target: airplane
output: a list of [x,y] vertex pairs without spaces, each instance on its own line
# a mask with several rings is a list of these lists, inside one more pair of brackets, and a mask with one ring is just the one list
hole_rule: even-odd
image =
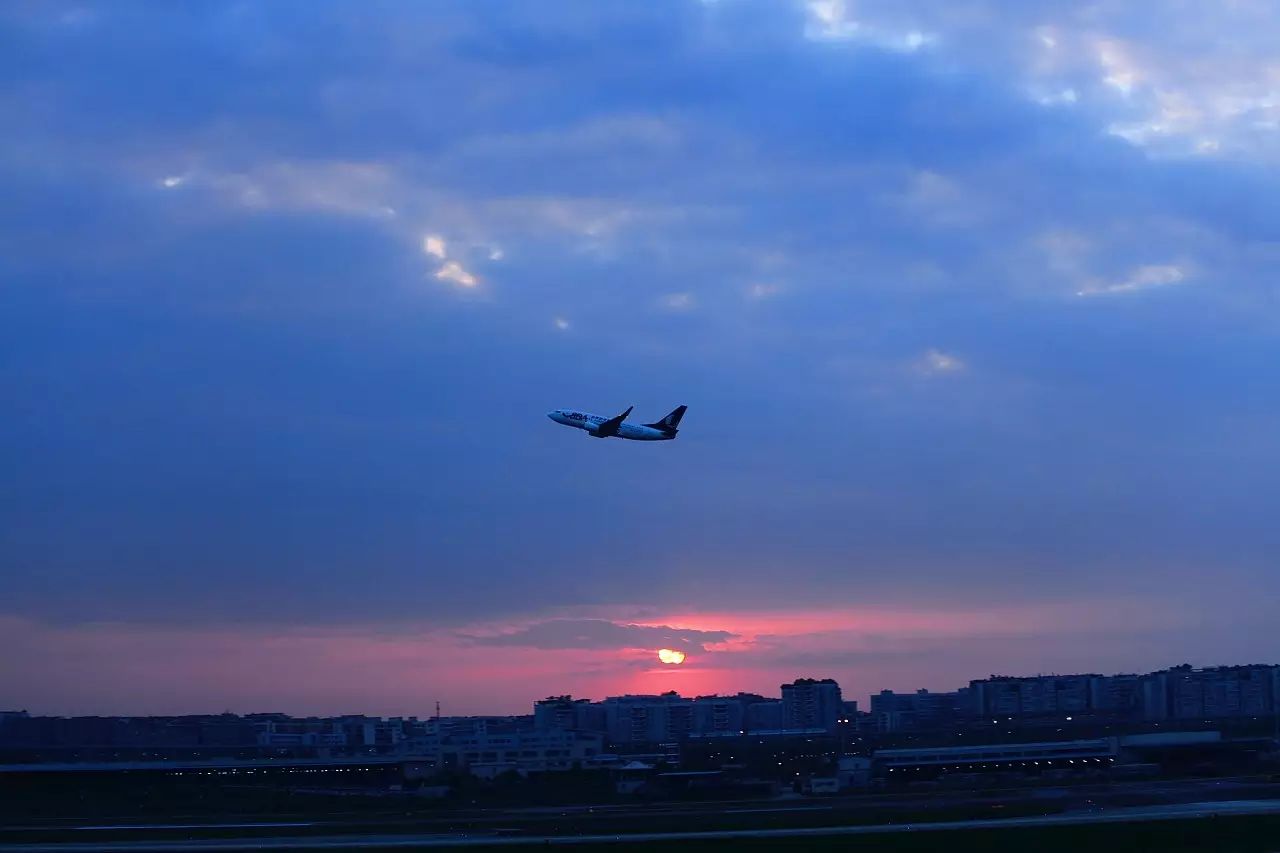
[[680,405],[670,413],[655,423],[640,425],[623,423],[634,407],[630,407],[621,414],[612,418],[606,418],[569,409],[560,409],[547,413],[550,419],[560,424],[581,429],[596,438],[616,437],[633,440],[648,441],[673,440],[678,432],[678,426],[687,408],[685,405]]

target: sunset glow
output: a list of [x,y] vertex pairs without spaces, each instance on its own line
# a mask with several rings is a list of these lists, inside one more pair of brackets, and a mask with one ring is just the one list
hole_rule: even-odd
[[[440,699],[453,713],[523,713],[550,683],[575,696],[599,699],[612,695],[660,693],[673,689],[687,695],[732,694],[742,689],[767,694],[796,676],[837,677],[850,697],[863,699],[872,688],[911,689],[923,685],[954,688],[987,673],[992,659],[1013,670],[1050,666],[1064,671],[1084,660],[1119,670],[1127,662],[1107,624],[1125,616],[1133,630],[1178,637],[1197,617],[1194,608],[1140,607],[1136,601],[1118,597],[1039,605],[1022,604],[963,609],[938,604],[914,609],[874,607],[685,612],[628,619],[639,607],[559,608],[553,614],[443,628],[429,625],[374,626],[217,626],[109,623],[66,625],[0,616],[0,643],[15,652],[0,662],[0,675],[6,682],[30,684],[41,696],[40,711],[137,713],[140,707],[171,713],[195,713],[212,703],[247,712],[271,707],[285,694],[304,713],[342,713],[356,703],[374,713],[409,714]],[[57,657],[73,678],[41,665],[42,655]],[[148,684],[167,684],[163,696],[147,690]],[[1188,640],[1175,653],[1189,656],[1195,649]]]

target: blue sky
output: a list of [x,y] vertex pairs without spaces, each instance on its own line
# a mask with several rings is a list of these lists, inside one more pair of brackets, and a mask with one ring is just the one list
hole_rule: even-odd
[[[3,511],[0,517],[0,637],[19,653],[0,663],[0,703],[50,712],[255,709],[421,712],[443,693],[460,710],[515,709],[548,691],[773,689],[783,676],[836,676],[855,697],[880,688],[951,687],[992,671],[1104,670],[1277,659],[1280,351],[1277,25],[1269,3],[1049,2],[658,2],[654,3],[14,3],[0,13],[0,255]],[[690,406],[679,441],[654,445],[591,441],[544,419],[561,405],[655,419],[680,402]],[[660,637],[691,652],[680,671],[651,663]],[[527,682],[497,672],[517,658]]]

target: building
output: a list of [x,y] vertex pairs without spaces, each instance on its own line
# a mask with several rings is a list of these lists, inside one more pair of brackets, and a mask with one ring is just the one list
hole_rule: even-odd
[[954,726],[962,716],[966,695],[960,691],[948,692],[931,692],[922,688],[914,693],[906,694],[885,690],[871,697],[871,717],[874,730],[882,733],[938,730]]
[[1039,716],[1090,712],[1115,716],[1122,719],[1147,721],[1213,719],[1269,715],[1276,709],[1280,680],[1275,665],[1226,666],[1195,669],[1186,664],[1143,675],[1130,674],[1015,677],[997,677],[971,682],[974,711],[981,716]]
[[775,729],[781,725],[781,714],[762,714],[760,706],[769,707],[770,703],[780,709],[781,703],[756,694],[742,693],[731,696],[709,695],[689,699],[670,692],[659,695],[634,695],[611,697],[598,703],[566,696],[552,696],[534,703],[534,728],[539,731],[568,730],[600,732],[606,734],[610,742],[616,745],[671,743],[696,735],[727,734],[740,735],[750,727]]
[[477,734],[447,739],[439,745],[440,766],[451,765],[467,768],[473,775],[490,776],[511,770],[521,773],[561,771],[579,767],[603,752],[603,736],[595,732],[559,731],[519,731],[507,733]]
[[802,678],[788,684],[781,685],[783,723],[784,727],[797,729],[820,728],[828,732],[834,732],[843,712],[843,707],[840,686],[831,678],[820,679]]
[[584,699],[575,699],[567,695],[549,697],[536,702],[534,708],[534,728],[539,731],[566,730],[594,731],[603,733],[606,729],[604,708],[600,704]]
[[511,715],[507,716],[433,717],[425,728],[425,734],[445,739],[467,736],[480,736],[492,734],[505,734],[514,732],[536,730],[535,719],[532,715]]
[[944,772],[975,772],[1006,770],[1037,773],[1057,769],[1071,769],[1082,771],[1111,765],[1119,753],[1119,741],[1115,738],[1046,742],[967,745],[952,747],[919,747],[875,750],[871,759],[879,773],[895,774],[899,777],[923,775],[930,778]]
[[1021,713],[1021,704],[1018,686],[1018,679],[994,676],[988,679],[971,681],[970,688],[975,713],[980,716],[992,717],[1005,716],[1011,717]]
[[313,718],[296,719],[286,718],[273,718],[256,721],[253,725],[256,744],[260,747],[276,749],[311,748],[341,748],[347,746],[347,736],[342,726],[336,721]]
[[1134,719],[1143,716],[1144,702],[1144,677],[1136,674],[1119,674],[1111,676],[1096,676],[1090,680],[1090,704],[1093,711],[1126,719]]
[[696,697],[693,701],[693,731],[699,734],[722,733],[740,733],[745,731],[746,713],[749,702],[740,695],[731,697],[711,696]]
[[839,786],[841,790],[866,788],[871,784],[872,772],[872,758],[865,756],[840,756],[837,761],[837,777],[839,781]]
[[602,703],[608,741],[615,746],[667,743],[684,739],[693,731],[694,713],[693,700],[681,697],[674,691],[658,695],[630,695],[606,698]]
[[1152,708],[1162,714],[1149,719],[1208,720],[1273,714],[1277,706],[1277,667],[1268,665],[1223,666],[1198,669],[1183,665],[1149,675]]
[[374,750],[377,746],[377,727],[378,719],[359,715],[350,715],[335,719],[346,736],[348,746],[354,749],[367,750]]
[[746,707],[744,729],[749,733],[765,730],[781,730],[784,725],[784,713],[783,702],[779,699],[766,699],[762,698],[758,701],[749,702]]
[[993,676],[987,679],[971,681],[969,687],[973,710],[977,715],[990,717],[1039,716],[1082,713],[1091,709],[1092,683],[1101,676],[1094,674],[1077,675],[1044,675],[1025,677]]

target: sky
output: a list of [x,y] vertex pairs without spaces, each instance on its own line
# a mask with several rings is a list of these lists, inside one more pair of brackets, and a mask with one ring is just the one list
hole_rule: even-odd
[[[51,714],[235,712],[414,714],[519,713],[547,694],[762,692],[800,676],[837,678],[850,699],[882,690],[953,689],[990,674],[1144,671],[1177,664],[1280,662],[1274,603],[1280,599],[1280,56],[1275,5],[1251,0],[1000,2],[993,0],[661,0],[657,2],[80,2],[17,0],[0,8],[0,706]],[[654,421],[680,403],[690,406],[676,442],[597,441],[545,418],[556,407]],[[685,651],[683,665],[660,664],[658,648]]]

